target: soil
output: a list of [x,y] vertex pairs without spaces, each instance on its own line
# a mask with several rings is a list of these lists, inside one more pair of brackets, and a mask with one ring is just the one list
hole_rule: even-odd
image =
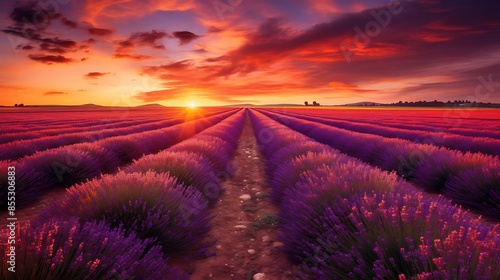
[[[214,246],[215,256],[190,262],[189,266],[193,269],[190,279],[196,280],[209,279],[247,279],[251,280],[253,275],[257,273],[265,273],[266,280],[285,279],[292,279],[292,266],[287,259],[284,253],[279,250],[280,244],[277,237],[278,231],[276,225],[272,226],[272,222],[276,215],[278,208],[267,198],[271,188],[266,182],[264,167],[264,158],[258,150],[256,139],[249,119],[247,117],[234,160],[234,164],[237,169],[234,176],[223,183],[225,191],[221,196],[220,201],[211,209],[214,214],[210,236],[218,240]],[[243,195],[250,195],[251,199],[246,201],[239,198]],[[267,223],[260,223],[260,227],[256,227],[259,221],[263,222],[262,217],[266,217]],[[237,228],[243,226],[247,228]]]

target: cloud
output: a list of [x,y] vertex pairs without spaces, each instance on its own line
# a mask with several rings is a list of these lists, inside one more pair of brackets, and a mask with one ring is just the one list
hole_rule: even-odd
[[60,39],[57,37],[53,38],[42,38],[38,40],[40,43],[39,48],[43,51],[51,53],[55,53],[62,54],[69,52],[74,52],[77,50],[77,46],[78,46],[77,42],[70,40],[66,40]]
[[62,95],[67,94],[69,93],[57,91],[49,91],[51,92],[46,92],[42,95]]
[[88,39],[83,41],[83,43],[89,44],[93,44],[97,42],[98,41],[92,38],[90,38]]
[[21,50],[31,50],[36,48],[30,45],[18,45],[16,48],[16,49]]
[[147,74],[152,74],[163,73],[169,71],[173,71],[171,70],[177,71],[181,70],[188,69],[192,66],[192,61],[190,60],[181,60],[183,61],[173,62],[168,64],[157,66],[147,66],[143,68],[143,72]]
[[173,32],[173,36],[178,39],[179,39],[179,43],[180,45],[184,45],[189,43],[196,39],[200,36],[188,31],[175,31],[177,32]]
[[78,27],[78,23],[74,21],[68,19],[64,17],[61,17],[61,20],[62,24],[71,28],[76,28]]
[[55,32],[47,30],[53,19],[60,19],[63,25],[76,28],[78,24],[64,17],[60,13],[53,9],[44,7],[52,6],[48,5],[44,6],[37,2],[25,2],[13,8],[9,15],[12,25],[1,31],[6,34],[18,37],[29,41],[29,44],[26,43],[21,46],[17,46],[17,49],[30,50],[34,50],[37,46],[39,51],[43,51],[43,54],[34,54],[29,57],[33,60],[48,64],[53,63],[60,63],[71,62],[71,59],[65,59],[61,56],[51,56],[47,54],[63,54],[78,51],[78,42],[68,39],[64,39],[57,37],[52,37]]
[[147,47],[158,50],[165,50],[165,46],[163,44],[162,39],[172,37],[167,33],[163,31],[153,30],[149,32],[137,32],[130,35],[129,38],[117,42],[117,46],[114,53],[114,58],[127,58],[131,59],[140,60],[149,59],[149,56],[141,55],[134,55],[133,53],[137,48],[142,47]]
[[138,0],[122,1],[99,0],[101,1],[78,1],[82,2],[83,20],[94,24],[103,20],[110,20],[135,19],[141,18],[157,11],[187,11],[199,9],[204,7],[204,6],[212,8],[212,3],[205,4],[204,1],[196,0],[172,0],[166,1],[148,0],[136,1]]
[[34,54],[27,56],[31,59],[38,62],[51,65],[55,63],[59,64],[64,63],[72,63],[76,61],[74,59],[65,57],[61,55],[49,55],[35,54]]
[[153,30],[150,32],[137,32],[132,34],[128,39],[118,42],[119,47],[122,49],[127,49],[136,47],[141,46],[150,47],[154,49],[165,49],[165,47],[161,41],[161,39],[166,38],[171,36],[163,31]]
[[13,8],[9,15],[9,17],[14,23],[15,28],[22,29],[27,25],[38,28],[45,28],[54,19],[60,17],[60,14],[56,12],[52,9],[43,9],[38,2],[33,1],[31,2],[26,2]]
[[109,72],[105,73],[99,72],[90,72],[86,74],[85,73],[84,77],[90,79],[96,79],[106,75],[110,74]]
[[139,61],[146,60],[154,58],[153,57],[145,55],[138,55],[123,53],[116,53],[112,56],[115,58],[121,58],[135,60]]
[[92,35],[101,36],[106,36],[111,35],[114,31],[110,29],[101,28],[91,27],[92,28],[87,28],[87,32]]

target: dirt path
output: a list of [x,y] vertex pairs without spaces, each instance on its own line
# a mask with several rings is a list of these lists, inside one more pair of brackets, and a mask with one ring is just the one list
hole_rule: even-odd
[[[190,263],[194,270],[191,276],[191,280],[214,279],[226,279],[251,280],[253,275],[257,273],[265,273],[265,280],[291,279],[291,266],[283,253],[276,248],[282,245],[277,239],[276,217],[277,209],[269,200],[268,195],[270,188],[266,183],[264,169],[264,159],[258,150],[257,144],[249,118],[247,118],[240,140],[234,163],[237,168],[235,176],[224,183],[225,191],[220,200],[212,210],[215,216],[212,222],[213,227],[209,235],[218,240],[214,248],[216,255]],[[247,200],[239,197],[248,194],[251,198]]]

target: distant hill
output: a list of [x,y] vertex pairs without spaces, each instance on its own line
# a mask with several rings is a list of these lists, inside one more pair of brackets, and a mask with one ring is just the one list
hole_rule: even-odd
[[344,106],[371,106],[382,105],[382,103],[373,102],[367,101],[361,101],[363,102],[358,102],[354,103],[344,104]]
[[166,108],[166,107],[160,104],[156,103],[151,103],[153,104],[147,104],[134,107],[136,108]]
[[[92,108],[100,108],[104,106],[93,104],[83,104],[85,105],[81,105],[81,107]],[[79,107],[77,106],[79,105],[75,106],[75,107]]]

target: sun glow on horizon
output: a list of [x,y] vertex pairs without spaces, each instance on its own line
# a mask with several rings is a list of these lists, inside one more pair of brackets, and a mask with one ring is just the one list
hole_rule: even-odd
[[192,109],[197,108],[197,103],[193,101],[192,101],[188,103],[188,108]]

